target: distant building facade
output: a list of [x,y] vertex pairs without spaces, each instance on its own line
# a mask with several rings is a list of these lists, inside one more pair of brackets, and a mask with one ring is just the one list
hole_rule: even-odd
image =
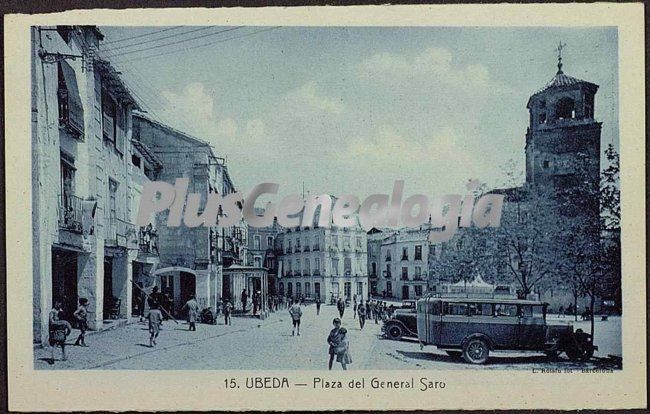
[[278,255],[279,271],[276,284],[278,294],[296,299],[304,297],[320,298],[323,302],[341,297],[351,300],[355,294],[359,298],[368,298],[367,242],[365,233],[360,227],[348,228],[337,228],[310,227],[287,229],[278,235],[276,241]]

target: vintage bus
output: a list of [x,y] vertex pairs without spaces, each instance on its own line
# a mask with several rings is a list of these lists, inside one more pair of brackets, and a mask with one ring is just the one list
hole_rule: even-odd
[[480,364],[487,362],[490,351],[532,351],[545,353],[551,357],[556,357],[564,351],[570,359],[590,359],[597,347],[593,346],[591,336],[578,329],[575,333],[570,323],[548,323],[546,317],[547,303],[533,300],[501,299],[444,298],[428,295],[417,301],[417,327],[418,339],[422,347],[432,345],[447,352],[452,357],[462,357],[466,362]]

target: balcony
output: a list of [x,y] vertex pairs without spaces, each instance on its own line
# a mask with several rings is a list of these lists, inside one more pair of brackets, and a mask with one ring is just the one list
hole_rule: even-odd
[[66,195],[64,194],[61,199],[61,204],[59,210],[59,228],[73,233],[82,234],[83,232],[82,218],[83,210],[83,203],[81,198],[71,195]]
[[112,217],[107,219],[107,223],[105,237],[105,243],[107,246],[120,247],[128,247],[128,244],[134,239],[136,234],[135,229],[135,225],[133,224],[117,218]]
[[[139,230],[139,252],[149,255],[159,256],[158,241],[158,235],[156,229],[150,225],[146,227],[141,227]],[[211,233],[211,252],[216,252],[217,248],[216,233]]]

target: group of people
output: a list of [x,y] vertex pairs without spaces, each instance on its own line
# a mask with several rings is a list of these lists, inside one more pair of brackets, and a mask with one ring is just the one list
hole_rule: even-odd
[[[49,342],[51,349],[51,363],[54,362],[55,347],[60,347],[62,354],[62,360],[66,362],[67,358],[65,350],[67,337],[72,333],[73,326],[66,318],[63,303],[60,301],[55,301],[54,305],[49,314]],[[72,315],[72,319],[77,329],[79,329],[80,333],[75,342],[75,346],[81,346],[86,347],[85,336],[88,326],[87,318],[88,314],[88,308],[89,301],[85,298],[79,298],[77,308]]]
[[[580,314],[582,320],[591,320],[593,317],[593,313],[590,307],[586,306],[584,310],[580,313],[577,305],[574,310],[573,304],[569,304],[566,309],[562,306],[559,307],[558,312],[558,316],[563,317],[566,315],[576,315]],[[550,314],[550,309],[549,312]]]
[[[354,295],[352,307],[353,313],[353,318],[356,318],[359,314],[359,322],[362,329],[365,321],[374,319],[374,323],[378,324],[380,320],[383,320],[390,317],[394,311],[394,305],[387,306],[386,302],[371,299],[364,302],[362,298],[357,302],[357,295]],[[346,302],[341,298],[339,298],[336,303],[340,318],[343,318],[346,308]]]

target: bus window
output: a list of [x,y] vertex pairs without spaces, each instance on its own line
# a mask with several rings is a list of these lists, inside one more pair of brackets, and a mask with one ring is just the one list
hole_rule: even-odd
[[516,317],[517,315],[517,305],[497,304],[495,306],[495,316],[511,316]]
[[533,316],[533,312],[532,307],[531,305],[521,305],[520,312],[520,316],[527,318],[529,318]]
[[536,305],[538,306],[532,306],[532,316],[536,318],[543,318],[545,317],[544,312],[544,306],[540,305]]
[[447,303],[445,314],[448,315],[460,315],[464,316],[467,315],[467,311],[468,305],[464,303],[449,303],[448,305]]
[[475,304],[473,303],[469,305],[469,316],[473,316],[477,315],[482,316],[492,316],[492,304],[482,303]]

